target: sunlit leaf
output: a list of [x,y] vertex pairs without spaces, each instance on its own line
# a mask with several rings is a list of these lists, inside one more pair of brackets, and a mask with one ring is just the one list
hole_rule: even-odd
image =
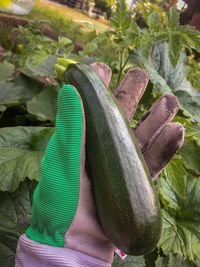
[[[34,55],[30,60],[29,58],[24,66],[23,65],[22,72],[25,74],[30,77],[46,77],[44,76],[51,77],[55,77],[54,66],[55,65],[57,60],[57,56],[45,56],[39,59],[37,53],[36,55],[36,59],[34,60]],[[36,64],[35,65],[35,60],[38,62],[38,64]]]
[[65,47],[71,44],[72,44],[72,42],[69,38],[65,37],[61,36],[63,37],[59,37],[58,39],[58,43],[60,47]]

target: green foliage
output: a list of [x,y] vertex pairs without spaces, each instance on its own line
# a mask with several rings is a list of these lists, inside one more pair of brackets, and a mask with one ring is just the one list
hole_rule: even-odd
[[34,115],[36,116],[38,120],[45,121],[49,120],[54,122],[56,114],[57,98],[57,92],[56,92],[54,87],[45,87],[41,92],[34,96],[31,100],[27,102],[27,109],[29,113]]
[[145,27],[147,23],[148,16],[155,12],[158,13],[163,17],[164,13],[165,13],[164,11],[165,7],[169,4],[169,1],[156,0],[152,1],[144,0],[138,0],[136,5],[134,6],[132,10],[131,9],[132,14],[140,27]]
[[[200,227],[199,223],[200,217],[199,207],[200,201],[199,199],[200,181],[198,178],[192,178],[188,177],[186,184],[186,192],[185,196],[180,196],[173,188],[171,184],[168,180],[161,179],[161,186],[160,190],[163,201],[165,205],[165,211],[163,211],[163,231],[159,245],[166,256],[169,252],[181,254],[184,258],[188,258],[191,260],[199,259],[200,241]],[[165,195],[169,196],[169,192],[171,189],[171,197],[165,198]]]
[[[44,65],[48,69],[55,64],[56,59],[53,58],[60,55],[60,54],[68,56],[71,52],[73,48],[73,45],[71,40],[65,37],[59,37],[57,41],[51,39],[43,35],[40,30],[41,22],[33,22],[26,27],[19,27],[19,34],[17,31],[17,36],[14,44],[12,45],[15,47],[14,52],[17,52],[19,55],[17,59],[15,54],[14,61],[18,60],[18,64],[26,69],[34,68],[35,76],[40,74],[40,76],[50,74],[45,72],[44,71]],[[49,60],[49,56],[52,62],[45,62],[45,60]],[[36,67],[43,62],[45,63],[40,67]],[[20,51],[18,50],[20,46]]]
[[0,267],[13,267],[15,262],[15,256],[17,244],[20,235],[23,234],[31,222],[31,215],[32,199],[33,191],[35,187],[36,183],[28,180],[24,181],[26,182],[21,183],[17,190],[13,193],[5,192],[0,192],[0,256],[1,254],[0,261]]
[[14,105],[18,105],[23,104],[27,101],[29,100],[42,89],[43,85],[39,84],[37,81],[33,81],[27,77],[23,75],[19,75],[14,81],[10,82],[8,82],[0,83],[0,88],[1,92],[0,97],[0,103],[8,107]]
[[[153,3],[140,0],[130,15],[124,0],[119,0],[111,22],[110,30],[99,34],[92,32],[83,34],[80,25],[61,18],[57,19],[51,10],[40,10],[40,14],[35,11],[35,16],[40,19],[49,14],[50,25],[63,35],[55,42],[44,36],[39,29],[42,22],[32,24],[28,27],[20,28],[20,34],[11,46],[8,36],[4,34],[3,27],[0,28],[2,44],[11,51],[5,53],[0,65],[0,152],[0,191],[6,191],[0,193],[0,266],[12,267],[18,236],[24,232],[30,221],[31,217],[32,191],[40,174],[40,161],[54,128],[58,87],[62,83],[55,80],[54,65],[58,57],[72,58],[80,62],[90,63],[97,60],[106,63],[111,67],[113,74],[111,89],[115,89],[129,68],[134,66],[145,68],[150,78],[147,94],[144,98],[134,119],[134,125],[141,115],[162,93],[171,92],[178,96],[181,108],[175,120],[183,124],[186,131],[184,145],[160,176],[157,185],[163,212],[163,233],[158,248],[150,255],[143,257],[127,257],[125,261],[116,258],[112,266],[181,267],[200,267],[199,257],[200,245],[200,194],[199,190],[200,162],[200,94],[200,77],[199,64],[194,58],[186,56],[184,49],[200,51],[200,34],[190,26],[179,26],[179,13],[173,8],[168,14],[162,10],[163,1],[158,0]],[[84,50],[74,54],[73,46],[75,40],[85,40]]]
[[177,64],[175,68],[172,65],[169,56],[169,47],[168,43],[158,42],[154,45],[151,55],[149,56],[148,60],[143,56],[141,52],[134,53],[131,58],[135,65],[138,65],[145,68],[150,77],[151,81],[153,84],[153,95],[159,95],[162,93],[171,92],[175,94],[178,98],[181,105],[181,108],[185,116],[189,118],[194,121],[200,122],[199,118],[200,112],[199,106],[200,104],[200,95],[199,91],[195,89],[192,85],[187,79],[187,66],[186,68],[187,59],[184,53],[182,53]]
[[193,86],[199,90],[200,90],[200,62],[197,61],[193,58],[195,57],[191,55],[188,59],[189,69],[187,77],[189,81],[190,80]]
[[128,11],[125,0],[121,0],[117,2],[116,10],[111,20],[112,29],[107,33],[109,38],[113,43],[111,44],[118,54],[118,80],[117,85],[119,83],[129,62],[130,55],[140,53],[147,61],[151,53],[152,49],[157,42],[167,42],[169,46],[168,52],[171,64],[175,68],[178,63],[182,49],[184,48],[193,49],[200,52],[200,33],[191,26],[183,26],[179,24],[179,12],[174,8],[170,9],[169,13],[154,11],[147,16],[146,21],[146,26],[143,30],[138,26],[134,19]]
[[2,83],[12,80],[13,78],[15,67],[14,65],[8,62],[4,61],[3,63],[0,63],[0,83]]
[[[0,191],[5,191],[14,192],[18,187],[20,182],[25,180],[27,177],[31,180],[38,180],[40,176],[40,164],[41,158],[44,152],[40,147],[37,140],[35,140],[35,137],[39,138],[39,133],[48,128],[38,127],[12,127],[11,130],[8,126],[8,128],[0,128],[0,168],[1,172],[0,181]],[[52,133],[51,128],[44,134],[49,137],[48,132]],[[35,149],[35,144],[37,144],[36,147],[38,149]],[[42,137],[45,138],[45,136]]]
[[141,256],[136,257],[132,256],[125,258],[125,260],[122,260],[117,257],[116,256],[112,265],[112,267],[121,267],[119,266],[128,267],[145,267],[145,261],[143,257]]
[[194,263],[196,262],[191,263],[190,261],[182,259],[184,258],[179,255],[170,253],[169,252],[168,256],[162,257],[159,256],[157,260],[156,259],[156,263],[155,267],[170,267],[174,266],[179,267],[198,267],[200,266]]

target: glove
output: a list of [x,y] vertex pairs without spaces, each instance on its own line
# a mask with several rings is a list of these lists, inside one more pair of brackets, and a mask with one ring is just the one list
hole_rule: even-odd
[[[56,120],[56,129],[50,140],[41,163],[41,177],[37,187],[34,193],[32,223],[23,236],[19,239],[16,257],[16,267],[39,267],[43,266],[54,267],[61,266],[66,267],[110,267],[113,259],[115,247],[105,235],[99,222],[92,191],[90,179],[85,167],[85,118],[83,105],[80,97],[77,91],[71,85],[64,85],[60,91],[58,99],[58,108]],[[184,133],[183,128],[179,123],[169,123],[175,115],[179,108],[178,102],[175,96],[171,94],[166,94],[157,101],[139,123],[135,130],[135,134],[153,179],[157,177],[158,173],[163,169],[177,150],[183,144],[183,137]],[[148,80],[146,74],[137,68],[129,72],[116,91],[116,96],[125,113],[127,118],[131,119],[135,111],[139,101],[145,90]],[[111,75],[111,71],[106,65],[94,63],[91,67],[96,71],[108,87]]]

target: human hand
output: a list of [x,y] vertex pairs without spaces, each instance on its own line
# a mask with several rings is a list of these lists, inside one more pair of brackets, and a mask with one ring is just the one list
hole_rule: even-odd
[[[56,122],[56,130],[50,141],[42,163],[42,175],[34,196],[33,217],[32,225],[27,231],[27,235],[30,239],[40,243],[58,247],[65,247],[67,251],[77,251],[101,260],[104,262],[111,262],[112,260],[115,247],[108,239],[105,235],[99,222],[91,187],[91,183],[85,168],[85,130],[84,111],[80,97],[74,89],[68,85],[61,89],[58,104],[58,112]],[[183,141],[183,127],[177,123],[170,123],[178,110],[178,102],[175,96],[168,94],[162,97],[153,106],[135,130],[135,134],[151,174],[154,179],[165,166],[181,145]],[[116,91],[116,96],[127,117],[131,119],[137,107],[139,101],[145,90],[148,80],[146,74],[138,69],[130,71]],[[93,64],[92,67],[106,84],[108,86],[111,75],[109,68],[103,64]],[[37,257],[42,259],[49,260],[49,253],[44,253],[44,250],[50,247],[45,247],[41,252],[37,251]],[[25,243],[28,248],[26,238],[21,238],[21,248]],[[29,244],[29,251],[33,250],[32,244]],[[93,265],[87,266],[98,266],[97,262]],[[20,254],[20,246],[17,253]],[[108,265],[98,265],[101,266],[110,266]]]

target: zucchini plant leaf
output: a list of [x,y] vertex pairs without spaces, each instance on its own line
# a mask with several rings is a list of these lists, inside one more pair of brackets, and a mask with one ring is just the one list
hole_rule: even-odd
[[40,83],[27,77],[24,75],[20,75],[15,81],[11,82],[5,82],[0,84],[0,104],[3,105],[18,105],[24,103],[28,100],[29,100],[42,89],[43,85]]
[[[52,128],[47,129],[44,136],[44,127],[10,127],[6,128],[1,128],[0,131],[0,190],[14,192],[18,187],[20,182],[25,180],[27,177],[31,180],[38,180],[40,176],[40,162],[42,157],[44,153],[44,149],[43,140],[46,136],[50,137],[49,132],[53,133],[52,132]],[[43,134],[43,138],[40,136],[37,140],[37,137],[42,130]],[[40,142],[41,144],[41,150],[40,147]]]
[[170,253],[168,255],[163,257],[159,256],[156,261],[155,267],[197,267],[197,265],[193,262],[191,265],[189,261],[184,259],[181,255],[178,255]]
[[0,267],[14,267],[15,255],[16,249],[19,236],[25,232],[26,228],[30,225],[31,221],[31,213],[32,199],[33,191],[36,185],[36,182],[28,181],[24,181],[26,182],[21,183],[18,189],[13,193],[4,192],[0,192]]
[[200,178],[187,177],[186,182],[186,192],[185,196],[180,196],[174,189],[174,185],[166,178],[161,178],[160,185],[161,202],[164,206],[163,215],[163,231],[159,242],[159,246],[162,250],[165,255],[168,255],[168,253],[174,253],[182,255],[190,259],[191,261],[200,259],[199,250],[200,252],[200,223],[199,225],[200,217]]
[[171,88],[168,85],[166,81],[159,73],[155,68],[153,62],[151,58],[149,56],[148,60],[144,57],[140,51],[136,51],[135,53],[130,56],[130,58],[135,66],[135,63],[141,67],[145,68],[145,69],[149,76],[151,81],[152,82],[154,86],[154,90],[159,94],[168,93],[166,92],[171,92]]
[[186,179],[187,173],[185,169],[185,165],[183,160],[180,157],[176,156],[175,156],[166,167],[163,172],[170,182],[170,183],[173,187],[176,193],[181,196],[184,197],[186,196]]
[[8,81],[13,80],[14,76],[15,66],[12,64],[6,61],[2,62],[4,63],[0,63],[0,83],[3,83]]
[[195,100],[194,101],[195,97],[192,97],[191,94],[186,91],[175,91],[174,93],[177,97],[181,105],[181,109],[183,112],[183,113],[185,116],[190,118],[190,120],[194,122],[195,121],[199,123],[200,121],[200,107],[199,102],[198,104]]
[[173,51],[169,52],[170,48],[168,44],[164,42],[157,42],[154,46],[153,48],[151,57],[152,63],[155,69],[165,80],[167,84],[171,89],[173,93],[175,93],[181,91],[180,93],[185,92],[192,98],[193,102],[197,102],[196,103],[198,106],[200,102],[200,92],[192,86],[191,82],[187,80],[187,74],[188,70],[186,66],[187,62],[187,58],[185,53],[181,52],[179,60],[177,63],[175,69],[172,65],[170,61],[169,54]]
[[153,84],[153,90],[154,94],[159,95],[167,92],[171,92],[175,94],[178,98],[181,105],[181,108],[185,116],[190,117],[191,120],[195,121],[200,122],[200,92],[192,86],[191,82],[187,80],[186,55],[182,52],[175,68],[172,65],[170,59],[169,54],[173,57],[176,62],[177,60],[177,47],[172,49],[170,48],[170,53],[169,52],[169,45],[164,42],[157,42],[153,47],[151,55],[147,60],[139,51],[131,56],[133,63],[137,62],[136,63],[144,67],[149,75],[150,79]]
[[200,147],[200,126],[199,124],[197,125],[189,125],[187,129],[186,133],[188,137],[188,138],[194,140]]
[[54,87],[50,87],[45,87],[41,92],[34,96],[31,100],[27,102],[27,108],[29,113],[36,116],[39,120],[44,121],[49,120],[53,122],[55,121],[57,106],[57,92]]
[[180,53],[182,46],[180,39],[181,38],[177,38],[179,37],[175,35],[169,35],[169,54],[170,62],[171,62],[173,67],[175,68],[178,62],[180,57]]
[[200,147],[195,144],[197,143],[193,142],[188,142],[190,141],[186,139],[184,142],[184,143],[179,152],[181,156],[184,161],[186,168],[190,170],[193,170],[196,174],[198,177],[200,174]]
[[[39,63],[35,64],[34,60],[35,60],[33,56],[32,58],[27,60],[26,63],[22,69],[22,73],[30,77],[50,77],[54,78],[56,75],[55,76],[54,65],[55,65],[57,60],[57,56],[48,56],[48,55],[42,59]],[[38,61],[38,60],[36,57],[36,61]],[[37,57],[37,55],[35,56]]]
[[124,259],[126,260],[122,260],[117,256],[116,256],[114,261],[112,265],[112,267],[143,267],[147,266],[145,264],[145,260],[143,256],[128,256]]

